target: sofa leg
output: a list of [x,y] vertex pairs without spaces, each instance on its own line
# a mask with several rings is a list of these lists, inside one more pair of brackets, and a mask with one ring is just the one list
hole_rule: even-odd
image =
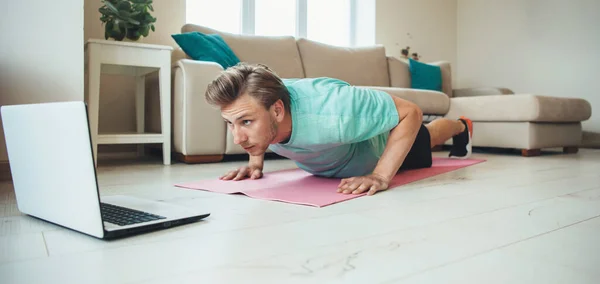
[[571,146],[569,147],[563,147],[563,153],[572,154],[577,153],[579,148],[575,146]]
[[521,155],[524,157],[528,157],[539,156],[541,155],[541,149],[522,149],[521,151]]
[[176,159],[180,161],[188,164],[203,163],[211,163],[223,161],[224,155],[184,155],[180,153],[176,153]]

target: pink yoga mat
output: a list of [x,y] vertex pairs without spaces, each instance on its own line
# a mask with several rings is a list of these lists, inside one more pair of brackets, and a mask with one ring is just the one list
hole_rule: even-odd
[[[254,180],[248,179],[237,181],[226,181],[215,179],[203,180],[196,182],[178,184],[174,186],[229,194],[241,193],[253,198],[313,206],[322,207],[359,197],[367,194],[354,195],[337,193],[337,187],[342,179],[316,177],[300,169],[290,169],[265,173],[261,179]],[[461,160],[445,158],[434,158],[432,167],[430,168],[402,171],[395,176],[389,186],[391,188],[444,173],[479,163],[486,160],[472,159]]]

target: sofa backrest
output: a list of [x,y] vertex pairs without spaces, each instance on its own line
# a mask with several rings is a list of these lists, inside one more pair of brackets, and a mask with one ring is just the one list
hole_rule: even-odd
[[219,34],[240,60],[241,61],[251,63],[260,63],[266,65],[282,78],[301,78],[305,77],[300,55],[295,40],[294,36],[267,36],[245,35],[235,34],[223,32],[199,25],[189,24],[185,24],[180,31],[183,33],[195,31],[206,34]]
[[390,86],[390,80],[388,70],[388,65],[384,47],[381,45],[377,45],[366,47],[339,47],[321,43],[303,38],[298,38],[297,42],[300,53],[305,74],[307,78],[320,77],[333,77],[347,82],[350,84],[360,86]]

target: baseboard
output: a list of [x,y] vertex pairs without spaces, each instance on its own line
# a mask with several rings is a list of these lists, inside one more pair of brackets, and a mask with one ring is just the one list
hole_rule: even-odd
[[582,143],[581,147],[584,148],[591,148],[596,149],[600,148],[600,133],[596,132],[583,131],[582,136]]
[[136,158],[137,156],[137,152],[98,152],[98,160],[106,160],[125,159],[129,159]]
[[0,181],[12,181],[12,179],[9,162],[7,161],[0,161]]

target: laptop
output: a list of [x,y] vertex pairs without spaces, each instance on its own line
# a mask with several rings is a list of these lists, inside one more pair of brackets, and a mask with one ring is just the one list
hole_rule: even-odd
[[2,106],[0,110],[18,209],[23,213],[100,239],[113,239],[194,222],[208,217],[211,213],[201,212],[173,204],[122,195],[100,197],[95,164],[93,155],[86,103],[76,101]]

